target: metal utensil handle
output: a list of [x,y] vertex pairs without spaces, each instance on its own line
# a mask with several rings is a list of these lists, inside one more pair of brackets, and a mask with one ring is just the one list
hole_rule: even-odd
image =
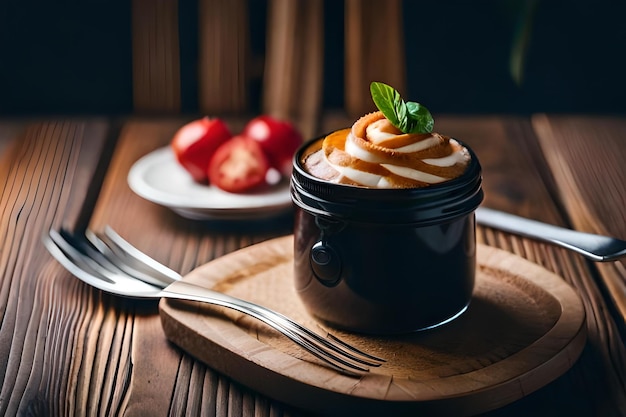
[[560,246],[581,254],[590,259],[601,262],[612,261],[626,254],[624,250],[613,253],[606,253],[599,248],[614,247],[617,239],[605,236],[573,230],[529,219],[492,209],[481,207],[476,210],[476,219],[479,224]]

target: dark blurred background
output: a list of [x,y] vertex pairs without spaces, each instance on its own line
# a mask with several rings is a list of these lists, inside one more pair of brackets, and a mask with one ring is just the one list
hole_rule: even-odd
[[[440,113],[528,113],[537,112],[626,113],[626,1],[610,0],[538,0],[534,15],[522,81],[516,84],[512,76],[509,63],[518,23],[520,1],[513,2],[516,7],[508,8],[506,1],[497,0],[459,1],[430,1],[405,0],[403,4],[408,98],[421,102]],[[133,111],[132,84],[131,10],[129,1],[111,0],[93,0],[49,2],[26,0],[2,0],[0,7],[0,114],[125,114]],[[324,4],[324,27],[325,32],[323,102],[325,108],[343,107],[344,61],[344,2],[326,0]],[[197,113],[197,2],[189,0],[179,0],[179,19],[181,90],[182,112]],[[267,3],[262,0],[249,0],[249,12],[252,54],[263,55],[265,42]],[[258,111],[261,81],[251,83],[251,111]]]

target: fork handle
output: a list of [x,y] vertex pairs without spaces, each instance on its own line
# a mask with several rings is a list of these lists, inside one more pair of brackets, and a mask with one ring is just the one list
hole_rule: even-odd
[[[266,317],[277,318],[282,322],[283,317],[274,311],[267,308],[227,294],[183,281],[177,281],[166,287],[161,293],[161,297],[202,302],[234,309],[242,313],[251,315],[261,320]],[[288,321],[290,319],[283,318]]]
[[197,285],[182,281],[178,281],[171,284],[162,291],[160,295],[165,298],[169,298],[202,302],[229,308],[254,317],[275,328],[275,322],[279,323],[277,330],[282,332],[287,325],[287,330],[293,332],[298,331],[290,328],[291,320],[281,315],[274,311],[253,303],[216,291]]

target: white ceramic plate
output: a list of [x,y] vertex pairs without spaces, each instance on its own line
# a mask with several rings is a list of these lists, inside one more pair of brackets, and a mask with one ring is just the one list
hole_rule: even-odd
[[247,219],[269,217],[274,217],[291,209],[292,205],[289,189],[289,182],[285,179],[273,186],[255,192],[243,194],[228,193],[216,187],[197,183],[191,177],[178,163],[172,150],[169,146],[154,151],[146,155],[133,164],[128,175],[128,184],[135,193],[147,200],[167,207],[184,217],[196,220],[223,219]]

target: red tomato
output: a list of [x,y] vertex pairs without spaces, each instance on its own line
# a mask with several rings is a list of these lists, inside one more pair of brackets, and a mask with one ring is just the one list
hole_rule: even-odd
[[190,122],[179,129],[172,140],[171,145],[178,161],[191,175],[194,180],[198,182],[206,183],[208,179],[207,174],[208,165],[217,148],[232,137],[227,125],[221,120],[216,118],[212,119],[205,117],[204,118]]
[[295,152],[303,141],[302,137],[298,130],[289,122],[276,119],[266,115],[262,115],[255,118],[248,122],[243,131],[243,135],[253,139],[259,143],[270,161],[271,166],[277,169],[284,175],[290,175],[292,167],[292,158]]
[[236,193],[244,192],[266,183],[266,175],[270,167],[269,162],[262,149],[259,143],[249,138],[242,136],[236,136],[218,148],[210,162],[208,172],[209,179],[212,184],[226,191]]

